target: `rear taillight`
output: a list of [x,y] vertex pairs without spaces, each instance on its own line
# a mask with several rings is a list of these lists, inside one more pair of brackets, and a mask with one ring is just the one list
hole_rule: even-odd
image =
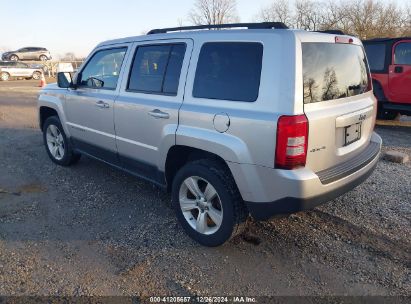
[[306,115],[298,115],[296,116],[281,116],[278,121],[277,126],[277,136],[275,160],[275,167],[281,169],[285,169],[289,170],[305,166],[306,162],[308,139],[308,121]]

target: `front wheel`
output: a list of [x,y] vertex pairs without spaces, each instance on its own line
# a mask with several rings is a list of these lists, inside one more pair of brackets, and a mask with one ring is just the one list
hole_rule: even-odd
[[11,61],[18,61],[19,59],[20,58],[16,55],[11,55],[10,58]]
[[174,179],[172,187],[172,191],[173,205],[175,209],[178,220],[187,234],[194,240],[203,245],[212,247],[221,245],[234,236],[240,234],[243,230],[248,213],[230,172],[222,165],[218,162],[210,160],[201,160],[189,163],[179,170]]
[[81,155],[74,152],[71,145],[64,132],[64,130],[58,117],[57,116],[53,116],[46,119],[43,128],[43,140],[48,154],[51,160],[55,163],[62,166],[68,166],[75,163],[79,160]]

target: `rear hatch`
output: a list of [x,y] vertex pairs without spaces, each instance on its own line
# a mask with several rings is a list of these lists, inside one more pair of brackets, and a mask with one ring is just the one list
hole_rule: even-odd
[[347,36],[338,36],[326,34],[308,33],[301,37],[303,92],[304,111],[309,123],[309,131],[306,166],[316,172],[338,165],[356,156],[366,149],[370,141],[375,122],[376,108],[376,103],[371,87],[369,69],[363,46],[358,39]]

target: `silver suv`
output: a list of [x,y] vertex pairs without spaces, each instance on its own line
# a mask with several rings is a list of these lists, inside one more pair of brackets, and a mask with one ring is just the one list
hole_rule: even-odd
[[45,48],[37,47],[25,47],[19,49],[15,51],[11,51],[3,53],[2,56],[2,60],[18,61],[19,60],[37,60],[44,61],[51,60],[51,55],[49,51]]
[[7,61],[3,61],[5,62],[0,62],[0,81],[7,81],[11,78],[16,77],[21,77],[27,79],[33,79],[37,80],[41,78],[43,71],[41,68],[35,68],[30,66],[25,63],[21,62]]
[[382,140],[374,131],[376,102],[373,95],[367,62],[361,41],[349,36],[287,29],[282,23],[226,25],[220,27],[249,27],[241,30],[193,31],[207,26],[153,30],[146,35],[103,42],[94,49],[77,74],[58,73],[58,85],[48,85],[40,94],[38,104],[40,124],[47,152],[53,162],[65,166],[75,163],[82,153],[154,183],[171,192],[173,205],[182,227],[193,239],[206,246],[220,245],[241,231],[249,213],[257,220],[267,219],[276,214],[287,214],[310,208],[337,197],[354,188],[369,176],[378,162]]

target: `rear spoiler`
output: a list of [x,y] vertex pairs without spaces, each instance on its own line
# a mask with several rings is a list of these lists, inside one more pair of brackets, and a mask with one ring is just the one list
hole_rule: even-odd
[[341,35],[345,35],[345,33],[343,31],[339,30],[324,30],[320,31],[316,31],[314,32],[323,33],[332,34]]

